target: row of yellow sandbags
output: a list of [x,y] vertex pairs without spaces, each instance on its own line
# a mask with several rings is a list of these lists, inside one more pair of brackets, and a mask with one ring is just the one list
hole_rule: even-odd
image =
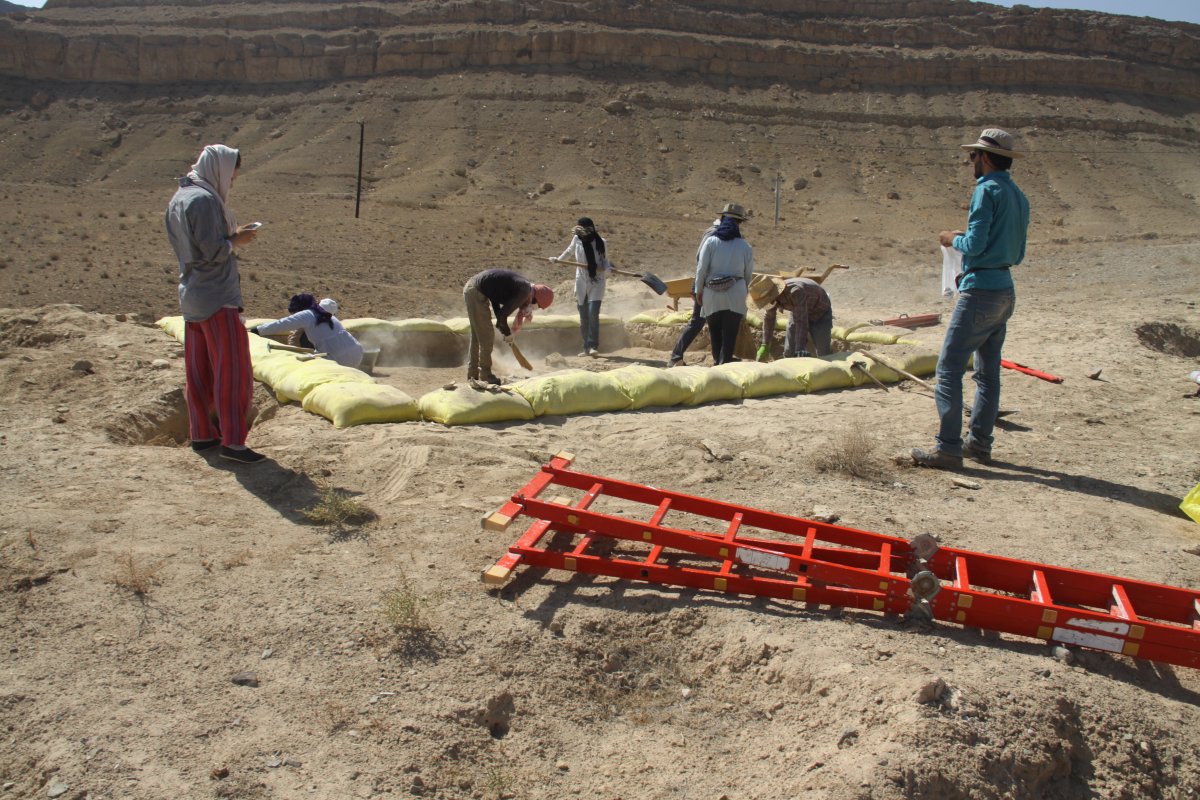
[[[539,416],[630,410],[653,406],[693,406],[711,402],[859,386],[870,380],[849,365],[852,358],[885,383],[901,380],[898,374],[872,361],[842,353],[822,358],[792,358],[767,363],[739,362],[713,367],[677,367],[671,370],[635,364],[607,372],[566,370],[517,382],[498,392],[477,391],[467,386],[431,392],[416,400],[395,387],[377,383],[363,372],[323,359],[304,360],[295,353],[271,349],[266,338],[250,335],[254,378],[272,388],[280,402],[300,402],[305,410],[328,418],[339,428],[375,422],[399,422],[424,419],[450,425],[533,419]],[[930,375],[937,365],[935,353],[892,355],[897,366],[917,375]],[[184,334],[182,317],[160,319],[159,326],[182,342]]]
[[[790,358],[767,363],[739,362],[713,367],[680,367],[665,369],[636,364],[605,372],[569,370],[519,381],[505,387],[503,392],[481,392],[462,386],[452,390],[438,390],[420,397],[418,404],[423,418],[449,425],[533,419],[540,416],[632,410],[653,406],[694,406],[714,402],[860,386],[871,380],[849,364],[854,359],[882,382],[897,382],[902,376],[866,358],[842,353],[822,358]],[[938,356],[927,353],[904,356],[895,353],[892,357],[897,366],[920,376],[933,373]]]

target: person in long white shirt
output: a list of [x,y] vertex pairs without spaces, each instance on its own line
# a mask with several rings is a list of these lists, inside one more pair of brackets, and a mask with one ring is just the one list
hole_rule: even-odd
[[292,297],[289,303],[289,316],[257,326],[251,331],[263,336],[298,330],[303,330],[315,349],[341,365],[358,369],[363,357],[363,348],[350,332],[345,329],[340,320],[322,307],[311,294],[303,293]]
[[739,204],[727,203],[721,211],[721,221],[714,233],[702,242],[698,258],[695,286],[697,298],[702,307],[701,312],[708,324],[714,362],[718,365],[734,361],[733,354],[742,320],[746,314],[748,288],[753,276],[753,249],[742,236],[740,227],[747,219],[744,207]]
[[606,242],[599,235],[591,218],[581,217],[574,228],[572,240],[556,261],[572,261],[580,265],[576,269],[575,294],[579,316],[583,350],[579,355],[594,356],[598,353],[600,308],[605,293],[607,278],[612,269],[612,265],[607,256]]

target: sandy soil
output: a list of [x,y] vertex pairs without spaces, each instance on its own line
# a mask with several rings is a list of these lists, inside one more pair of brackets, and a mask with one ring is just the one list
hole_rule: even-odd
[[[934,232],[960,224],[970,182],[954,146],[978,128],[975,113],[958,128],[921,130],[921,152],[866,149],[903,131],[860,126],[815,150],[787,149],[814,128],[698,118],[681,121],[671,168],[649,166],[635,130],[671,131],[670,113],[626,121],[591,150],[559,143],[576,122],[550,123],[527,145],[550,166],[535,176],[521,170],[515,140],[557,108],[553,99],[499,100],[513,133],[492,126],[465,144],[450,116],[480,113],[503,87],[483,85],[465,106],[396,100],[428,127],[455,130],[418,164],[415,143],[380,144],[412,177],[376,181],[363,219],[350,217],[348,134],[289,97],[260,120],[267,99],[215,100],[204,124],[174,122],[168,98],[59,96],[42,112],[11,103],[0,135],[0,267],[0,471],[0,615],[7,645],[0,657],[0,781],[8,797],[465,798],[1189,798],[1200,788],[1200,672],[1082,651],[1057,659],[1043,643],[937,624],[929,628],[875,615],[551,573],[522,572],[503,590],[479,582],[517,533],[485,533],[478,524],[558,450],[575,452],[577,469],[792,514],[835,513],[849,526],[909,537],[926,531],[957,547],[1200,589],[1200,529],[1176,508],[1200,476],[1195,440],[1200,406],[1185,375],[1196,366],[1197,170],[1184,138],[1135,143],[1098,131],[1041,132],[1047,154],[1014,173],[1034,201],[1035,223],[1006,356],[1066,378],[1060,386],[1006,371],[1003,404],[1020,410],[998,434],[995,464],[963,470],[981,489],[956,488],[949,474],[910,468],[894,458],[933,441],[933,403],[918,389],[872,389],[456,429],[421,423],[340,430],[259,390],[250,444],[271,459],[251,469],[200,456],[182,444],[182,348],[151,324],[176,308],[160,211],[201,138],[252,140],[259,150],[235,189],[238,214],[268,222],[244,263],[249,316],[272,316],[297,289],[338,296],[350,316],[459,316],[462,280],[489,262],[518,266],[560,251],[574,216],[591,212],[623,258],[676,278],[718,202],[750,196],[762,219],[771,217],[763,186],[714,183],[710,168],[739,136],[749,143],[729,164],[785,152],[813,186],[789,192],[781,229],[763,221],[747,233],[766,265],[852,263],[829,283],[839,321],[941,310]],[[352,494],[376,519],[342,529],[312,524],[304,515],[330,487]],[[873,445],[865,478],[819,466],[857,430]],[[454,369],[383,368],[381,376],[417,395],[461,375]],[[116,153],[90,154],[95,122],[111,112],[132,128]],[[659,302],[633,281],[614,285],[605,312],[628,313]],[[974,108],[1016,114],[1023,98],[977,96]],[[596,368],[667,355],[633,348],[605,356]],[[1098,155],[1063,160],[1075,136]],[[474,157],[480,165],[473,184],[452,171]],[[938,679],[948,687],[934,702],[921,702]],[[731,456],[715,460],[701,440]]]

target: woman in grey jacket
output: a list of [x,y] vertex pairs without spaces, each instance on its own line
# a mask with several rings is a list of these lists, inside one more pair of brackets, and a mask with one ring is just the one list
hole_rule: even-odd
[[739,226],[746,221],[745,209],[739,204],[725,204],[721,214],[721,221],[713,235],[704,240],[699,252],[695,285],[698,301],[708,325],[714,361],[717,365],[734,361],[733,353],[741,323],[747,311],[747,292],[753,273],[753,255],[751,247],[742,236]]

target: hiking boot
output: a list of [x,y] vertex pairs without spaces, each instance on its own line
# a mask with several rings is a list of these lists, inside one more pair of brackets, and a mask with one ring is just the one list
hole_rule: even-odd
[[911,452],[911,457],[915,465],[940,469],[961,469],[963,465],[963,457],[950,455],[936,449],[926,451],[915,447]]
[[475,380],[479,379],[479,373],[478,369],[468,369],[467,379],[468,381]]
[[967,437],[964,443],[964,456],[973,460],[979,463],[989,463],[991,460],[991,451],[978,444],[971,438]]
[[481,373],[479,380],[486,384],[494,384],[498,385],[502,383],[502,380],[490,371]]
[[236,449],[232,447],[222,446],[220,452],[220,457],[225,459],[244,464],[253,464],[265,460],[266,456],[248,448]]
[[666,365],[666,368],[670,368],[678,366],[684,363],[683,357],[679,358],[671,357]]
[[210,449],[220,443],[220,439],[209,439],[205,440],[191,440],[191,449],[196,452],[202,452]]

